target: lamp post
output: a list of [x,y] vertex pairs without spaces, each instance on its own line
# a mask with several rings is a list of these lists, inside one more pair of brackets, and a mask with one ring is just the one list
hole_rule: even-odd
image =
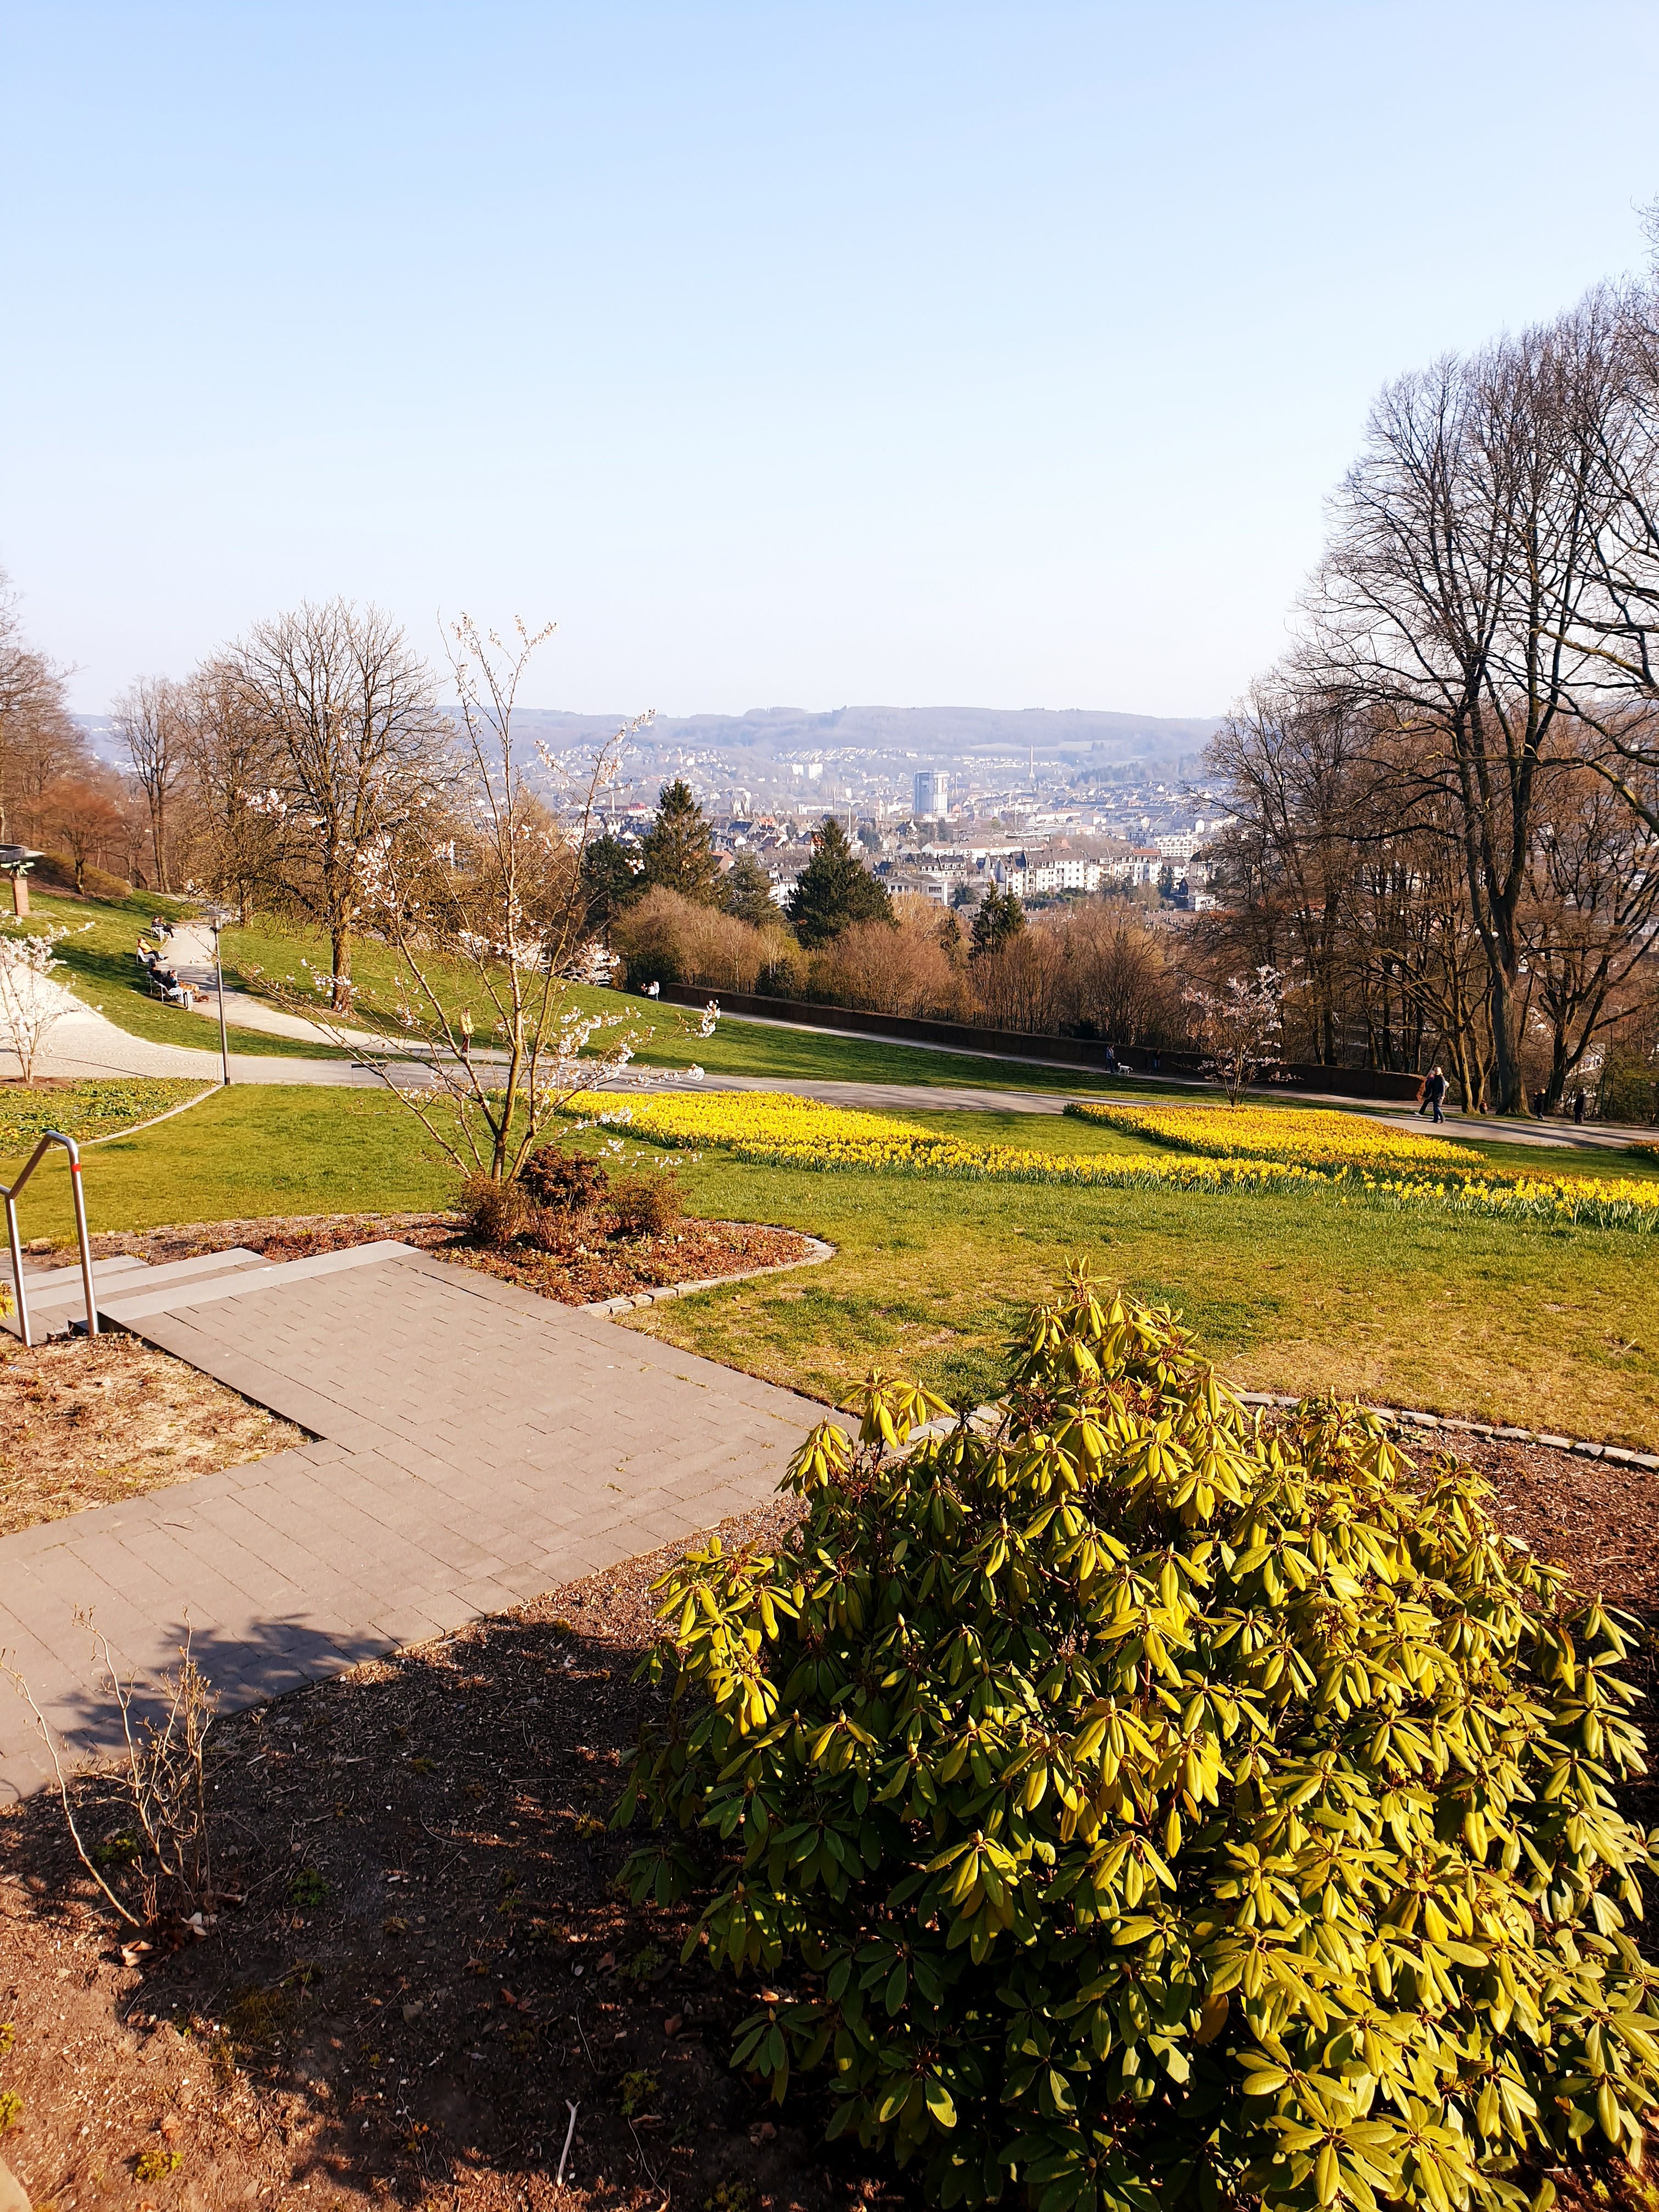
[[209,919],[213,928],[216,993],[221,1044],[222,1085],[228,1088],[231,1083],[220,939],[220,933],[225,917],[224,910],[216,908],[209,910]]

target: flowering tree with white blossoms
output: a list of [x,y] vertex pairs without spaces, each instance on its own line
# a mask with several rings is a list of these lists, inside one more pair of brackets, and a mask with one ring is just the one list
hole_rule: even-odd
[[64,925],[24,933],[0,933],[0,1041],[17,1056],[23,1082],[32,1082],[37,1061],[49,1033],[65,1015],[76,1010],[78,1003],[63,986],[52,979],[65,964],[55,957],[55,947],[70,935],[80,933]]
[[[342,997],[340,976],[313,972],[310,989],[275,994],[366,1061],[415,1113],[460,1172],[508,1182],[575,1099],[614,1086],[628,1071],[641,1035],[618,1015],[597,1012],[579,1002],[579,986],[604,987],[616,972],[615,957],[587,934],[579,863],[628,741],[653,718],[647,714],[625,725],[579,770],[538,743],[534,753],[548,796],[534,789],[515,750],[512,721],[523,672],[554,625],[532,634],[520,621],[510,643],[462,616],[447,646],[459,708],[449,809],[424,835],[386,834],[361,857],[360,922],[396,952],[395,988],[384,1002],[352,983]],[[692,1034],[711,1035],[718,1011],[711,1005]]]
[[1285,984],[1282,972],[1265,963],[1249,977],[1231,976],[1219,994],[1196,988],[1183,991],[1183,999],[1197,1011],[1197,1024],[1207,1055],[1202,1064],[1202,1073],[1215,1074],[1225,1088],[1230,1105],[1235,1105],[1256,1073],[1277,1063]]

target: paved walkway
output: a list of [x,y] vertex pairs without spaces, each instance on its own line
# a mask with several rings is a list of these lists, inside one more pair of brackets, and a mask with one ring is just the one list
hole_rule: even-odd
[[[400,1645],[425,1640],[629,1557],[678,1540],[770,1497],[799,1439],[823,1409],[793,1395],[467,1269],[394,1245],[379,1261],[261,1287],[258,1271],[215,1282],[195,1307],[134,1317],[128,1326],[310,1431],[319,1441],[263,1460],[0,1539],[0,1644],[78,1753],[111,1743],[114,1715],[96,1686],[76,1609],[88,1607],[127,1663],[148,1671],[171,1664],[188,1611],[198,1656],[227,1708],[253,1702]],[[0,1683],[0,1799],[27,1792],[48,1778],[43,1749],[25,1705]]]
[[[695,1086],[704,1090],[786,1091],[833,1103],[881,1110],[974,1111],[1055,1115],[1073,1098],[1099,1097],[1092,1090],[1029,1091],[975,1085],[928,1085],[875,1081],[843,1082],[710,1072]],[[131,1075],[194,1078],[206,1084],[220,1080],[219,1054],[133,1037],[89,1006],[64,1017],[50,1033],[39,1062],[40,1073],[57,1076]],[[1620,1151],[1633,1140],[1655,1136],[1653,1129],[1619,1125],[1516,1121],[1452,1115],[1440,1133],[1552,1148]],[[383,1079],[372,1067],[345,1060],[240,1051],[232,1047],[233,1084],[379,1088]],[[1273,1103],[1336,1105],[1421,1134],[1431,1127],[1411,1113],[1333,1095],[1263,1091],[1251,1095]],[[641,1067],[625,1079],[625,1087],[690,1085],[690,1078]],[[313,1025],[262,1008],[255,1027],[302,1033]],[[429,1079],[418,1060],[392,1070],[398,1083],[418,1086]],[[16,1056],[0,1048],[0,1077],[18,1073]],[[1214,1099],[1214,1086],[1192,1085]],[[239,994],[227,994],[228,1010]]]

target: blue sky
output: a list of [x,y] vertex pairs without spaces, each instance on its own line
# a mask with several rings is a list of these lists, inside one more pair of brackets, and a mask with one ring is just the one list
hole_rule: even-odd
[[258,615],[336,592],[388,605],[435,648],[437,610],[558,621],[532,703],[611,711],[879,702],[1216,711],[1282,646],[1287,605],[1319,545],[1322,506],[1386,376],[1552,310],[1644,258],[1635,206],[1659,196],[1659,15],[1650,5],[1574,4],[1166,4],[558,5],[221,0],[199,5],[0,4],[7,121],[0,148],[6,283],[0,548],[40,641],[76,668],[75,704],[96,712],[136,672],[176,672]]

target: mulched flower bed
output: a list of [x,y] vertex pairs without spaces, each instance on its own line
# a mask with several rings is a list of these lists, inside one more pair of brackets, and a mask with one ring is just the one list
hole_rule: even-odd
[[[57,1805],[40,1798],[0,1820],[0,2018],[16,2028],[0,2078],[24,2103],[3,2153],[40,2204],[205,2212],[307,2203],[325,2212],[395,2203],[429,2212],[585,2212],[602,2205],[642,2212],[833,2212],[854,2201],[914,2202],[890,2165],[823,2142],[823,2095],[809,2082],[775,2108],[728,2064],[732,2027],[759,1996],[678,1959],[685,1917],[630,1906],[613,1885],[629,1844],[605,1825],[628,1749],[659,1693],[632,1677],[653,1632],[648,1583],[672,1556],[665,1552],[555,1592],[510,1614],[217,1723],[211,1773],[223,1902],[213,1929],[130,1965],[70,1852]],[[1478,1440],[1468,1453],[1495,1483],[1499,1525],[1569,1566],[1578,1583],[1651,1620],[1659,1599],[1659,1558],[1646,1476],[1541,1449]],[[84,1832],[99,1842],[124,1824],[106,1782],[78,1785]],[[724,1540],[774,1542],[797,1509],[785,1499],[722,1528]],[[562,2191],[551,2187],[573,2102],[579,2114]],[[1592,2197],[1561,2176],[1561,2205],[1589,2212]],[[1629,1808],[1638,1820],[1659,1817],[1640,1784]]]
[[447,1212],[270,1218],[201,1224],[94,1237],[94,1257],[133,1254],[155,1264],[241,1246],[281,1261],[392,1237],[515,1282],[561,1302],[580,1305],[683,1281],[700,1281],[790,1264],[810,1256],[810,1241],[796,1232],[760,1224],[684,1219],[662,1234],[600,1239],[592,1247],[550,1255],[524,1247],[491,1252],[469,1242],[459,1217]]
[[62,1340],[26,1348],[9,1338],[0,1339],[0,1535],[90,1508],[124,1501],[307,1442],[306,1433],[182,1361],[125,1334],[109,1334],[93,1340]]

